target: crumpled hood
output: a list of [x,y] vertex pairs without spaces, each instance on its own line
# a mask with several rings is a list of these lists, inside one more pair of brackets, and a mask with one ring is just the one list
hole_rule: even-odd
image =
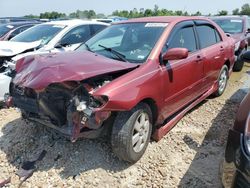
[[21,53],[27,50],[38,47],[41,43],[40,41],[30,42],[22,42],[6,41],[0,41],[0,56],[13,56]]
[[100,55],[98,55],[88,51],[77,51],[75,52],[70,52],[54,54],[33,56],[30,56],[17,62],[16,68],[17,74],[13,80],[14,84],[19,85],[25,87],[36,89],[42,89],[46,87],[52,83],[58,83],[66,81],[79,81],[99,75],[112,72],[134,68],[139,65],[110,59]]

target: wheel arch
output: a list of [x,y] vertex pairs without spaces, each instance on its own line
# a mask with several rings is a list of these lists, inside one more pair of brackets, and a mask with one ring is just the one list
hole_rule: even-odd
[[153,119],[153,125],[156,123],[158,115],[158,108],[156,104],[155,100],[154,100],[151,98],[146,98],[142,100],[138,103],[144,103],[148,104],[151,110]]
[[224,65],[228,66],[227,67],[229,71],[231,67],[231,64],[229,60],[227,59],[224,64]]

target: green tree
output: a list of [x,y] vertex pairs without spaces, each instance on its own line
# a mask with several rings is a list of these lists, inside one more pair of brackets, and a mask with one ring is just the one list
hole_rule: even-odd
[[240,15],[240,11],[239,8],[237,8],[233,10],[232,13],[234,15]]
[[146,17],[153,16],[153,11],[150,9],[146,9],[144,13],[145,18]]
[[96,18],[106,18],[105,14],[101,13],[98,13],[96,16]]
[[159,6],[158,5],[154,5],[153,15],[156,16],[158,16],[159,12]]
[[26,15],[23,17],[32,19],[39,18],[39,16],[38,15],[34,15],[31,14],[27,15]]
[[65,18],[66,16],[66,14],[65,13],[61,13],[53,11],[51,12],[49,12],[41,13],[40,16],[41,19],[52,19]]
[[220,10],[222,11],[219,11],[217,15],[219,16],[223,16],[228,15],[228,11],[224,10]]
[[175,10],[175,14],[178,16],[182,16],[183,14],[183,12],[181,10],[177,10],[176,12]]
[[192,14],[192,16],[202,16],[202,13],[199,11],[195,12],[197,13]]
[[250,15],[250,5],[248,4],[244,4],[241,8],[240,14],[243,15]]

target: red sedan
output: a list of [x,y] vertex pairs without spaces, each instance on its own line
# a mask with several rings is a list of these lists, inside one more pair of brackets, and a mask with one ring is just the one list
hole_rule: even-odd
[[135,19],[113,24],[90,39],[75,52],[35,56],[20,60],[16,65],[16,75],[11,86],[10,91],[14,105],[20,108],[24,118],[46,125],[70,137],[74,143],[78,137],[94,138],[106,133],[110,133],[113,152],[121,159],[132,162],[139,160],[145,151],[151,136],[157,140],[161,139],[181,118],[184,114],[211,94],[219,96],[223,93],[226,87],[228,78],[234,64],[234,41],[228,37],[213,21],[202,17],[153,17]]

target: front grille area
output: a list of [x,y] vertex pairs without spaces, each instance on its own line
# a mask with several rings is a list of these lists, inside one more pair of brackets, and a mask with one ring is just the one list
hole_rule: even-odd
[[38,117],[44,117],[49,118],[52,123],[58,126],[61,126],[65,124],[67,120],[67,108],[69,100],[69,96],[64,92],[63,91],[59,91],[56,89],[47,88],[42,92],[38,93],[32,89],[31,88],[27,88],[21,87],[12,83],[11,86],[11,96],[13,97],[13,101],[14,105],[15,106],[19,108],[24,112],[27,114],[27,118],[35,116]]

